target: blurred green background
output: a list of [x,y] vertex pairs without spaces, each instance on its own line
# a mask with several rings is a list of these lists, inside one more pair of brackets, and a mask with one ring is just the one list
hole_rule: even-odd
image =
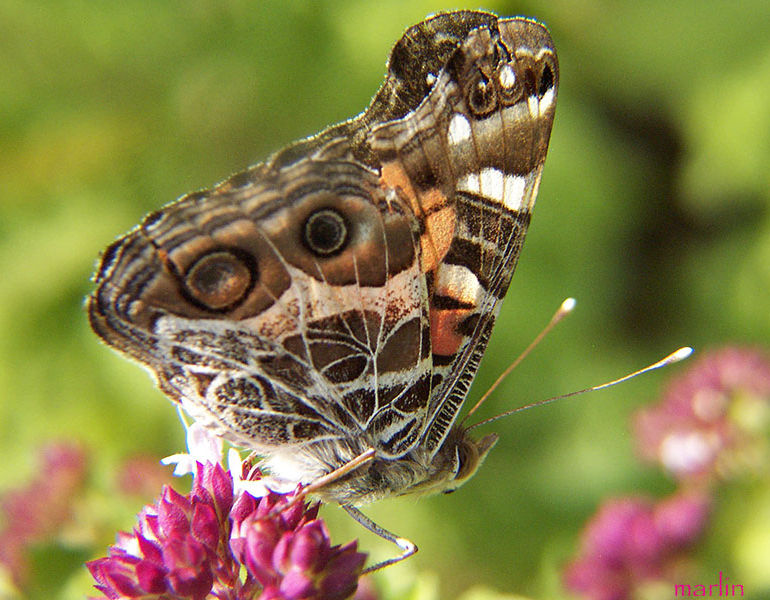
[[[291,2],[214,0],[97,2],[78,0],[0,0],[0,455],[0,490],[19,485],[34,474],[36,448],[49,439],[80,439],[92,450],[96,477],[107,479],[117,461],[140,452],[162,457],[179,451],[184,442],[176,413],[143,371],[102,346],[88,327],[82,305],[96,257],[103,248],[149,212],[187,192],[209,186],[293,140],[360,112],[380,85],[389,49],[406,27],[439,10],[479,5],[416,0]],[[770,5],[766,0],[724,2],[541,1],[485,3],[500,15],[533,15],[548,24],[560,54],[561,90],[549,155],[527,244],[471,398],[475,400],[534,336],[566,296],[578,298],[578,309],[516,370],[481,411],[483,416],[616,377],[688,344],[700,351],[729,343],[770,345]],[[610,390],[529,411],[487,427],[502,438],[476,477],[453,496],[383,502],[367,511],[380,524],[414,540],[422,549],[415,558],[380,575],[392,587],[425,573],[438,574],[439,598],[453,598],[476,584],[539,598],[560,597],[559,568],[575,549],[577,532],[603,496],[634,492],[666,494],[674,487],[663,475],[635,460],[627,421],[634,409],[657,398],[665,380],[686,366],[676,366]],[[742,562],[734,541],[712,541],[705,574],[731,568],[734,581],[769,583],[770,562]],[[379,558],[390,556],[393,548],[366,533],[333,506],[324,511],[337,543],[359,536],[363,548]],[[50,597],[82,597],[90,588],[90,578],[79,568]],[[82,537],[102,556],[114,532]],[[140,504],[121,507],[116,526],[130,528]],[[735,534],[741,523],[721,529]]]

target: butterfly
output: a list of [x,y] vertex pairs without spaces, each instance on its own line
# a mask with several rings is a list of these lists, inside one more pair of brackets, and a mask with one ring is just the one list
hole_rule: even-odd
[[546,27],[526,17],[500,18],[488,12],[460,11],[437,14],[408,29],[391,50],[386,79],[364,113],[294,144],[208,190],[192,193],[152,214],[104,251],[86,307],[93,330],[109,345],[147,367],[155,375],[160,389],[197,421],[229,441],[264,456],[263,466],[276,478],[310,485],[333,472],[315,491],[322,499],[339,503],[364,526],[402,547],[402,555],[380,565],[398,561],[416,551],[416,546],[371,522],[357,507],[387,496],[452,491],[473,475],[497,439],[493,434],[475,440],[456,421],[485,349],[520,254],[538,190],[552,128],[559,81],[557,55]]

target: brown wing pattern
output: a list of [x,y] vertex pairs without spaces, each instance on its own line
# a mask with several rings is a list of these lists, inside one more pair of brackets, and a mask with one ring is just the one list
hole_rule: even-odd
[[165,393],[182,403],[191,414],[241,444],[266,452],[277,446],[371,434],[371,445],[386,455],[402,452],[424,426],[430,382],[430,360],[426,287],[418,265],[417,225],[409,208],[383,197],[375,175],[354,162],[315,156],[278,170],[263,169],[259,180],[229,180],[208,193],[191,195],[147,218],[143,224],[107,250],[96,278],[98,288],[88,304],[92,326],[107,342],[153,369]]

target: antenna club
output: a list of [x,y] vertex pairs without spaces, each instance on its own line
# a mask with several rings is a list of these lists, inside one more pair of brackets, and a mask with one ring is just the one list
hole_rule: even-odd
[[689,347],[682,347],[670,355],[668,359],[671,363],[680,361],[685,359],[689,357],[693,352],[693,348]]
[[558,312],[569,313],[575,308],[577,300],[571,297],[564,300]]

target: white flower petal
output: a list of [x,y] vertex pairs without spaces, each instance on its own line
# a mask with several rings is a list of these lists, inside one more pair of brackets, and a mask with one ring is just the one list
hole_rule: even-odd
[[194,474],[196,461],[190,454],[181,453],[179,454],[175,454],[161,459],[161,464],[166,465],[175,465],[173,473],[174,476],[183,476],[189,474]]
[[198,462],[205,463],[219,464],[223,456],[223,440],[209,429],[196,422],[187,428],[187,443],[189,454],[195,458]]

